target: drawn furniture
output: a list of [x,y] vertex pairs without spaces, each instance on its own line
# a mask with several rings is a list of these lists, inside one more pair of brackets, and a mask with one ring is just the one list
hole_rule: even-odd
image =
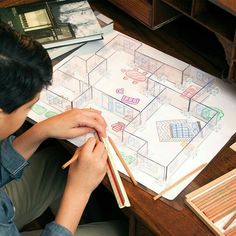
[[234,0],[203,0],[199,1],[193,0],[145,0],[138,1],[132,0],[108,0],[123,10],[131,16],[135,18],[148,27],[154,30],[172,21],[181,15],[186,16],[198,23],[215,34],[217,38],[224,48],[226,58],[228,65],[228,75],[227,77],[228,81],[235,83],[236,79],[236,4]]

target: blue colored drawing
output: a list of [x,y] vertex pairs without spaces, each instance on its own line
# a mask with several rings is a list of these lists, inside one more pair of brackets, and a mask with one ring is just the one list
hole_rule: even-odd
[[171,133],[173,138],[187,139],[191,139],[195,136],[200,132],[200,122],[185,122],[181,123],[178,123],[170,124]]

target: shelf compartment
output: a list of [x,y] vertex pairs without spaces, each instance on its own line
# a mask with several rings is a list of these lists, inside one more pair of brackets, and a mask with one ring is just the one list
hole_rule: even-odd
[[228,40],[232,42],[234,41],[236,27],[236,23],[235,18],[234,16],[213,4],[207,1],[199,3],[198,1],[193,7],[193,11],[192,14],[194,19],[215,33],[218,34]]
[[124,11],[128,14],[139,20],[149,27],[152,27],[153,23],[153,10],[152,1],[150,0],[138,0],[140,1],[132,0],[109,0],[110,2],[118,7]]
[[188,15],[192,14],[191,13],[192,5],[192,1],[190,0],[162,0],[162,1],[179,11]]

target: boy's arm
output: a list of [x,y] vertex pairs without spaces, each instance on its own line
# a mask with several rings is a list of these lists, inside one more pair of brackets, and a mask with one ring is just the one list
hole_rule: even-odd
[[24,133],[18,137],[13,141],[13,146],[15,150],[25,158],[25,160],[28,160],[37,149],[42,142],[48,138],[46,134],[41,128],[41,126],[39,122],[38,124],[36,124]]
[[85,207],[92,192],[102,180],[107,170],[107,153],[104,144],[100,142],[97,142],[95,138],[90,138],[84,145],[81,150],[78,159],[70,165],[66,186],[61,202],[55,221],[58,224],[66,228],[73,233],[75,232]]
[[83,135],[89,132],[93,132],[95,130],[101,134],[104,138],[105,134],[106,124],[99,111],[92,109],[72,109],[72,110],[65,112],[38,123],[24,133],[13,141],[13,145],[16,151],[20,153],[27,161],[43,141],[49,138],[65,139],[72,138]]

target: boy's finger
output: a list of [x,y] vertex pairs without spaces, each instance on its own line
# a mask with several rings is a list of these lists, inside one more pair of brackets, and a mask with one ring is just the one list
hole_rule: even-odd
[[106,125],[100,123],[95,119],[92,117],[86,116],[82,116],[84,117],[80,117],[80,119],[78,123],[78,127],[83,127],[83,126],[92,128],[99,132],[104,138],[106,135]]
[[89,152],[89,153],[93,152],[94,149],[96,145],[96,139],[94,137],[90,137],[86,142],[84,145],[83,150],[85,152]]
[[101,124],[105,126],[107,126],[107,124],[105,120],[101,114],[101,112],[93,109],[85,109],[87,110],[83,110],[82,113],[86,116],[88,116],[94,119],[100,123]]

